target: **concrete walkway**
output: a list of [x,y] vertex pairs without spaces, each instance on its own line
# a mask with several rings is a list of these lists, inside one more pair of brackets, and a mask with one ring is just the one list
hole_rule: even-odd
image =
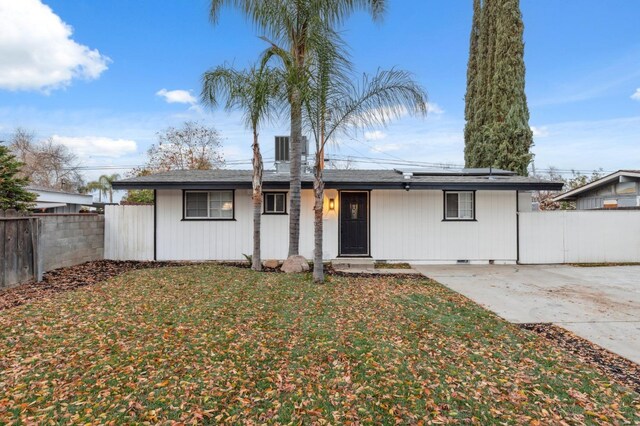
[[572,332],[630,360],[640,364],[640,266],[596,267],[497,265],[413,265],[414,269],[471,299],[505,319],[515,323],[550,322],[565,328]]

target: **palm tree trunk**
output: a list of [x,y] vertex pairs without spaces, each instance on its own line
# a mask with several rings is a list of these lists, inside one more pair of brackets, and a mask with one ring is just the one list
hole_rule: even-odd
[[321,108],[321,112],[318,125],[319,135],[319,142],[317,145],[315,162],[314,167],[314,261],[313,280],[317,283],[324,283],[323,246],[323,217],[324,185],[323,177],[324,163],[325,131],[325,123],[326,112],[325,108]]
[[253,202],[253,227],[254,225],[253,240],[252,269],[258,271],[262,270],[261,253],[261,230],[262,194],[263,162],[258,142],[258,134],[254,126],[253,135],[253,177],[252,184],[253,192],[252,196]]
[[288,256],[299,255],[300,214],[301,194],[301,156],[302,152],[301,148],[302,130],[302,108],[301,95],[298,88],[293,88],[291,96],[291,121],[290,172],[290,211],[289,218],[290,222],[289,243],[289,249]]
[[110,204],[113,204],[113,191],[110,187],[109,192],[109,200]]
[[313,278],[314,282],[319,283],[324,282],[323,260],[323,209],[324,193],[323,170],[322,166],[324,154],[322,148],[317,154],[314,167],[314,195],[315,199],[314,204],[314,259]]

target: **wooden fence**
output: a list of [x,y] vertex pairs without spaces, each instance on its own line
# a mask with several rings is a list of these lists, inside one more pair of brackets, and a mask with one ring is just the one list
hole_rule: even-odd
[[35,214],[29,215],[12,210],[0,211],[0,290],[31,280],[42,281],[43,274],[49,270],[76,265],[89,261],[103,259],[104,235],[104,216],[96,214]]
[[0,211],[0,288],[9,287],[32,279],[41,280],[43,272],[42,257],[39,248],[40,223],[37,218],[19,213],[14,210]]

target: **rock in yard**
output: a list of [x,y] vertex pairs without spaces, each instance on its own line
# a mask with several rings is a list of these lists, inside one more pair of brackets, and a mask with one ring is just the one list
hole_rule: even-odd
[[270,269],[274,269],[279,267],[280,266],[280,262],[276,259],[271,259],[263,261],[263,267]]
[[305,272],[309,271],[309,265],[306,259],[302,256],[298,255],[294,255],[289,257],[282,265],[281,270],[286,273],[294,273]]

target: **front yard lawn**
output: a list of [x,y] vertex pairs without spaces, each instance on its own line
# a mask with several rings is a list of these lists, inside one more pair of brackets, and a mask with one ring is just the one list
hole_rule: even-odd
[[505,322],[461,296],[425,279],[330,277],[327,285],[312,285],[308,275],[262,274],[245,269],[212,265],[133,271],[103,283],[0,312],[0,423],[88,423],[162,422],[338,424],[353,423],[402,423],[539,424],[639,424],[639,395],[619,386],[534,335]]

